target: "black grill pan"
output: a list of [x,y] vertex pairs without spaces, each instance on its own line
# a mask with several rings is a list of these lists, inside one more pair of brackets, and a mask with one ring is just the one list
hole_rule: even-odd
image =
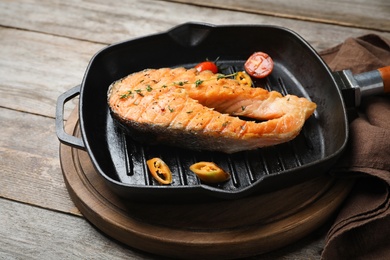
[[[98,173],[102,175],[112,190],[121,196],[131,200],[156,201],[169,199],[170,201],[201,200],[205,198],[228,199],[237,199],[254,193],[274,191],[325,174],[336,161],[344,149],[348,138],[348,128],[346,111],[341,93],[331,72],[313,48],[298,35],[290,30],[274,26],[252,25],[217,26],[193,23],[185,23],[166,32],[123,42],[106,47],[95,55],[89,63],[81,85],[70,90],[59,97],[57,107],[57,134],[61,142],[87,151]],[[226,74],[241,70],[246,59],[255,51],[267,52],[275,62],[274,72],[264,80],[255,81],[256,86],[305,97],[317,103],[318,107],[313,116],[308,119],[300,135],[290,142],[276,146],[228,155],[214,152],[198,152],[166,146],[148,146],[137,143],[137,137],[124,134],[121,127],[112,119],[107,104],[107,89],[112,82],[131,73],[148,68],[175,67],[182,66],[189,68],[206,59],[213,60],[217,59],[221,72]],[[213,161],[233,175],[230,181],[216,185],[208,185],[201,183],[189,169],[190,165],[201,160]],[[82,139],[78,139],[63,133],[61,108],[70,99],[80,94],[79,116]],[[173,174],[173,184],[166,186],[160,185],[149,175],[145,161],[153,157],[161,157],[170,167]]]

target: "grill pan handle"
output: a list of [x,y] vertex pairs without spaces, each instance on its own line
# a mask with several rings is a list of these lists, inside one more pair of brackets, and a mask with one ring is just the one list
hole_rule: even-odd
[[338,84],[340,86],[343,93],[343,97],[347,107],[355,107],[360,105],[362,97],[370,96],[385,93],[390,93],[390,66],[386,66],[372,71],[364,72],[360,74],[353,75],[351,71],[349,70],[338,71],[333,73]]
[[70,135],[65,132],[64,125],[64,106],[66,102],[80,94],[80,90],[81,86],[79,85],[71,89],[60,95],[57,100],[56,113],[56,132],[57,136],[61,143],[80,149],[85,150],[85,146],[83,140],[80,138]]

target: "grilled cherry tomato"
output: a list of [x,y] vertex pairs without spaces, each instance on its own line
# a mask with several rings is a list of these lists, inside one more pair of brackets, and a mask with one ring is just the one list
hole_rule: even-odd
[[230,177],[230,175],[214,163],[212,162],[199,162],[190,166],[190,170],[194,172],[201,180],[207,183],[217,183],[227,181]]
[[248,59],[245,63],[244,66],[247,73],[252,76],[256,78],[263,78],[267,76],[272,72],[274,65],[274,63],[271,57],[267,54],[263,52],[254,52]]
[[202,71],[209,70],[214,73],[214,74],[218,72],[218,68],[214,62],[209,61],[206,61],[202,62],[195,66],[196,70],[200,72]]
[[148,159],[147,164],[149,169],[153,177],[161,184],[170,184],[172,181],[172,174],[169,168],[163,160],[159,158],[153,158],[149,160]]
[[252,80],[249,75],[245,72],[244,71],[240,71],[236,73],[235,78],[235,79],[239,81],[240,85],[245,85],[243,86],[251,87],[252,85]]

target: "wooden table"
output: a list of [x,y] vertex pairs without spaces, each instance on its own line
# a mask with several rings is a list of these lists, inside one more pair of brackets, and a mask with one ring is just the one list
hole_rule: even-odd
[[[59,258],[76,259],[161,259],[156,256],[120,244],[99,231],[86,220],[72,202],[65,186],[59,158],[59,142],[55,133],[55,103],[59,95],[81,82],[88,62],[97,51],[112,43],[167,30],[176,25],[190,21],[217,24],[270,24],[288,27],[303,36],[316,50],[320,51],[342,42],[347,38],[373,33],[390,38],[390,2],[382,0],[366,1],[362,0],[330,2],[309,0],[289,1],[285,0],[233,1],[212,0],[202,1],[129,1],[97,0],[84,1],[74,0],[65,1],[43,0],[16,1],[1,0],[0,5],[0,118],[1,125],[0,145],[0,259],[55,259]],[[302,240],[284,248],[255,258],[257,259],[319,259],[327,227],[325,226]],[[66,116],[74,109],[77,98],[65,107]]]

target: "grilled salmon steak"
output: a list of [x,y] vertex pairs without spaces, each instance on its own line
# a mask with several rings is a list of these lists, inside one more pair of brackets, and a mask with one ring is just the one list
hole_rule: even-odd
[[[239,80],[220,74],[215,74],[210,71],[199,72],[195,69],[175,68],[162,68],[160,69],[148,69],[134,73],[111,84],[108,91],[108,103],[112,114],[125,128],[131,135],[133,139],[152,144],[164,144],[197,150],[207,150],[231,153],[284,143],[293,139],[299,134],[305,122],[312,114],[316,108],[316,104],[306,99],[291,95],[282,96],[279,92],[256,88],[241,84]],[[241,117],[249,118],[254,120],[245,120]]]

